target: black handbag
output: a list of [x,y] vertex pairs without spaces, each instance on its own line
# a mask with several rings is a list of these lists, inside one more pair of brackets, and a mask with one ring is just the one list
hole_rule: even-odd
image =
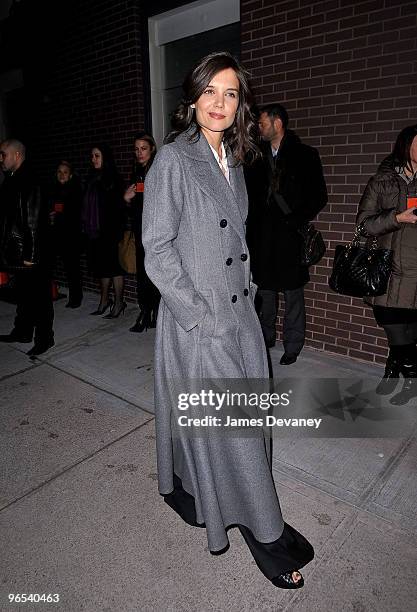
[[308,266],[316,265],[322,258],[326,251],[326,247],[321,232],[314,227],[313,223],[309,223],[298,230],[303,239],[303,244],[301,260],[301,265]]
[[337,293],[354,297],[379,296],[386,293],[387,288],[392,268],[393,250],[378,247],[378,241],[376,237],[367,237],[365,245],[360,243],[360,238],[363,230],[360,226],[356,228],[354,237],[350,244],[336,246],[332,272],[329,281],[330,288]]

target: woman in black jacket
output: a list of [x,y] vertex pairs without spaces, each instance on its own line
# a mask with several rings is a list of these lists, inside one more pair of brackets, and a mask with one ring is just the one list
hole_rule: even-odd
[[[123,190],[122,180],[116,168],[112,151],[107,145],[101,144],[92,148],[91,155],[92,168],[89,175],[84,197],[83,214],[83,227],[88,239],[87,254],[90,268],[94,276],[100,279],[101,296],[99,306],[91,315],[102,315],[110,308],[110,313],[104,318],[115,318],[124,312],[127,305],[123,300],[124,278],[124,272],[119,263],[118,246],[123,236],[124,226],[124,219],[122,202]],[[115,302],[109,298],[110,283],[113,282]]]
[[81,304],[83,295],[82,290],[82,279],[80,265],[81,224],[82,192],[81,182],[68,161],[61,161],[57,167],[55,179],[51,187],[49,195],[49,212],[52,255],[54,261],[57,254],[61,256],[68,283],[68,301],[65,307],[72,308],[78,308]]
[[148,328],[156,327],[156,321],[160,296],[159,291],[150,280],[145,272],[144,261],[144,251],[142,243],[142,218],[144,183],[146,175],[152,164],[156,153],[156,144],[153,137],[141,131],[135,136],[134,143],[135,160],[131,180],[131,184],[125,192],[124,199],[129,206],[132,229],[135,237],[137,288],[137,299],[140,311],[135,324],[130,328],[131,332],[141,333]]

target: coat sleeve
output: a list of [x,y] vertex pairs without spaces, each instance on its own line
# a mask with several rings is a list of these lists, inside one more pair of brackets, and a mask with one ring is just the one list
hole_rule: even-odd
[[[176,241],[183,215],[184,197],[184,178],[178,154],[169,146],[164,146],[158,153],[146,177],[142,223],[142,239],[145,252],[145,268],[149,277],[159,290],[164,301],[175,319],[185,331],[189,331],[203,319],[208,308],[207,304],[196,290],[190,277],[181,264],[181,257],[176,246]],[[192,248],[192,239],[190,235],[190,248]]]
[[[42,200],[41,191],[39,186],[33,186],[27,196],[20,195],[21,198],[26,198],[27,223],[25,224],[23,246],[23,260],[35,264],[39,263],[41,220],[41,216],[42,212],[41,208]],[[21,201],[21,207],[24,205]]]
[[380,236],[400,229],[401,225],[396,218],[397,210],[395,206],[393,208],[383,209],[379,206],[379,192],[378,187],[379,183],[373,176],[368,182],[359,204],[358,214],[356,220],[357,225],[363,223],[363,233],[373,236]]

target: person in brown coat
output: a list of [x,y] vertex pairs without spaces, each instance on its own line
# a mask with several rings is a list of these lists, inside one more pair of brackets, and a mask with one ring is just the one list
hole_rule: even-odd
[[369,180],[359,205],[357,223],[362,225],[364,234],[378,237],[378,247],[393,249],[393,267],[387,290],[384,295],[364,300],[372,305],[376,321],[385,331],[389,346],[389,354],[386,364],[384,376],[376,391],[381,394],[390,394],[395,390],[401,373],[405,380],[402,390],[391,398],[390,402],[395,405],[403,405],[417,395],[417,215],[417,124],[405,128],[399,133],[392,153],[382,162],[374,176]]

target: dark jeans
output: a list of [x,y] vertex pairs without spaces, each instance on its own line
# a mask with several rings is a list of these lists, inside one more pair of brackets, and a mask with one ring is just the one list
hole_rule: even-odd
[[35,343],[49,342],[54,339],[53,327],[54,313],[52,297],[51,278],[50,270],[36,266],[35,267],[17,271],[15,275],[15,280],[17,304],[15,321],[14,322],[14,331],[18,336],[30,339],[34,338]]
[[[283,324],[283,343],[285,352],[299,354],[303,347],[305,339],[306,319],[304,297],[304,286],[296,289],[283,291],[285,304]],[[256,302],[258,313],[265,341],[267,346],[271,347],[275,345],[276,337],[276,328],[275,328],[278,306],[278,292],[270,290],[264,290],[258,289]]]

